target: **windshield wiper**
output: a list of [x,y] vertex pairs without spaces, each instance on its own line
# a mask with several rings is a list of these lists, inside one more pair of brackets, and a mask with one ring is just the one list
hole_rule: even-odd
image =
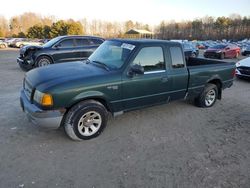
[[98,61],[93,60],[92,62],[96,63],[96,64],[100,65],[108,71],[110,71],[110,69],[105,63]]

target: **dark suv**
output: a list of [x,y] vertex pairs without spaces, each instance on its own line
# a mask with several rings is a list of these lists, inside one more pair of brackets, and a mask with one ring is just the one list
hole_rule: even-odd
[[45,66],[50,64],[71,61],[83,60],[89,57],[98,46],[104,42],[104,39],[102,38],[90,36],[60,36],[53,39],[46,43],[42,46],[25,46],[20,49],[20,55],[17,59],[17,62],[23,70],[29,70],[33,68],[38,67]]

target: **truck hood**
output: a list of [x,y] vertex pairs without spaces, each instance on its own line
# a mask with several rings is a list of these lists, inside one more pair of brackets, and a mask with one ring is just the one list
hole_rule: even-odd
[[108,71],[100,67],[96,66],[92,64],[87,64],[81,61],[77,61],[79,62],[71,62],[56,64],[38,68],[36,68],[32,70],[27,73],[25,79],[30,83],[33,88],[36,88],[42,85],[43,88],[47,88],[66,82],[73,82],[81,79],[85,79],[89,77],[95,77],[99,75],[109,74],[108,73]]

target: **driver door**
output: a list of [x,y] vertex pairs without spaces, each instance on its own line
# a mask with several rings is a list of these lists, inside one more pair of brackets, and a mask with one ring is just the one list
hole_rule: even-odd
[[161,103],[168,101],[168,96],[167,91],[169,87],[168,76],[167,76],[165,59],[164,57],[163,48],[160,46],[155,46],[153,47],[145,47],[141,48],[136,56],[132,62],[130,66],[137,64],[144,68],[144,74],[134,74],[133,76],[129,76],[127,73],[123,75],[122,82],[122,93],[123,105],[126,110],[139,108],[145,106],[149,106],[154,104]]

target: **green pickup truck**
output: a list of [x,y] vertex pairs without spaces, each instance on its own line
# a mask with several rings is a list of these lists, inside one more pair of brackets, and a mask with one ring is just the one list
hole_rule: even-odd
[[108,114],[118,115],[128,111],[158,104],[167,103],[174,100],[190,98],[194,100],[196,105],[202,107],[209,107],[213,106],[217,99],[221,99],[223,89],[228,88],[232,86],[235,72],[235,64],[217,60],[213,60],[194,58],[185,59],[182,47],[179,43],[160,40],[130,40],[115,39],[105,41],[87,60],[83,61],[57,64],[39,68],[30,71],[26,74],[21,92],[20,102],[23,110],[34,124],[44,127],[55,128],[64,127],[67,134],[72,140],[84,140],[93,138],[99,135],[103,130],[107,124]]

